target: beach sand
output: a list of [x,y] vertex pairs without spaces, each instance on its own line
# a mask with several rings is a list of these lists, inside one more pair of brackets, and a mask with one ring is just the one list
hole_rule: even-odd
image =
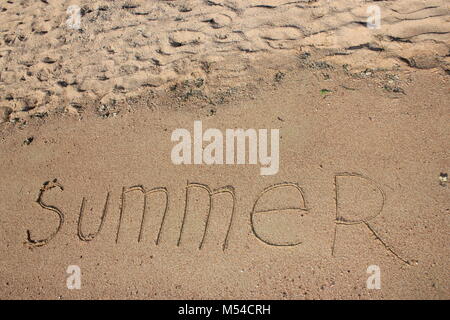
[[[49,1],[7,1],[0,4],[0,181],[0,299],[111,299],[450,299],[449,244],[450,97],[449,58],[450,13],[447,1],[237,1],[76,1],[64,3]],[[204,129],[280,129],[280,164],[278,174],[261,176],[260,165],[174,165],[171,158],[173,130],[183,128],[193,132],[194,122],[201,120]],[[366,28],[367,5],[381,6],[381,29]],[[72,4],[81,7],[81,30],[67,28],[67,7]],[[68,266],[78,266],[81,271],[81,290],[67,288]],[[381,289],[367,289],[368,267],[379,266]],[[209,201],[208,188],[215,193]]]

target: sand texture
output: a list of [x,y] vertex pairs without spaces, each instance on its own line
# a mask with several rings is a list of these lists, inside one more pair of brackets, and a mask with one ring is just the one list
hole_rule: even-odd
[[[391,93],[373,81],[333,76],[332,80],[324,80],[307,71],[285,76],[283,83],[267,89],[255,98],[224,105],[212,116],[207,109],[137,109],[112,118],[88,117],[80,121],[72,116],[37,120],[19,129],[2,131],[0,177],[1,229],[0,293],[3,298],[212,298],[336,299],[449,298],[449,220],[450,200],[448,183],[440,180],[440,172],[448,172],[450,164],[449,97],[449,77],[422,71],[410,75],[410,84],[403,86],[404,93]],[[194,120],[202,120],[204,128],[280,128],[280,173],[272,176],[260,176],[259,165],[179,166],[172,164],[170,133],[176,128],[192,129]],[[67,290],[68,265],[79,265],[82,272],[82,290]],[[381,268],[382,290],[366,289],[367,267],[377,265]],[[216,191],[209,212],[207,191],[200,184]],[[368,224],[346,225],[346,221],[356,221],[369,219]],[[324,96],[320,91],[321,86],[332,91]],[[143,192],[150,192],[145,203]],[[186,210],[186,189],[189,203]],[[60,215],[65,218],[60,227]]]
[[[404,1],[296,1],[278,0],[104,1],[8,0],[0,5],[0,299],[177,299],[450,299],[450,188],[447,175],[450,171],[450,18],[448,0]],[[261,176],[259,164],[177,165],[171,160],[173,130],[184,128],[193,133],[194,121],[202,120],[203,129],[279,129],[280,164],[278,174]],[[381,28],[367,29],[367,6],[381,7]],[[78,4],[82,15],[79,31],[68,27],[67,7]],[[81,268],[81,289],[68,289],[69,265]],[[369,266],[378,266],[381,277],[381,289],[367,288]]]
[[[450,11],[448,0],[416,0],[378,1],[345,0],[339,1],[233,0],[139,1],[96,1],[86,0],[74,1],[81,9],[81,30],[73,30],[67,27],[67,8],[73,2],[56,0],[40,1],[17,0],[1,2],[0,11],[0,106],[14,113],[9,118],[22,118],[33,114],[40,116],[52,111],[67,111],[75,113],[89,106],[85,99],[95,99],[108,106],[126,98],[131,99],[144,93],[167,87],[186,80],[202,79],[210,94],[232,90],[245,84],[254,83],[261,65],[261,59],[269,57],[271,64],[281,65],[298,55],[311,52],[327,61],[341,65],[348,64],[352,70],[377,69],[389,69],[407,66],[415,68],[449,68]],[[381,29],[366,28],[367,7],[374,4],[381,8]]]

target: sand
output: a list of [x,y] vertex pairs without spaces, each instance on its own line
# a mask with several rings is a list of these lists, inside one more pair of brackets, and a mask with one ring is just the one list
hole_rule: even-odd
[[[255,83],[263,58],[265,63],[279,68],[299,54],[312,54],[326,62],[332,62],[341,65],[347,64],[354,72],[368,69],[389,69],[402,67],[450,69],[449,50],[450,36],[449,3],[444,0],[420,1],[405,0],[368,2],[359,0],[321,1],[256,0],[252,1],[223,0],[147,1],[32,1],[22,0],[2,2],[0,13],[2,23],[0,31],[0,107],[9,108],[12,119],[32,115],[42,116],[52,111],[77,113],[91,106],[91,100],[97,100],[111,109],[118,101],[135,98],[149,91],[159,92],[179,82],[200,80],[206,85],[205,91],[210,95],[238,89],[244,84]],[[366,24],[369,6],[376,4],[381,10],[381,24],[379,29],[369,29]],[[79,30],[70,29],[67,24],[69,5],[78,5],[82,16]]]
[[[383,11],[381,29],[371,30],[359,22],[366,20],[366,2],[358,1],[78,1],[83,11],[81,30],[66,29],[66,4],[56,1],[8,1],[1,4],[0,57],[0,229],[0,298],[65,299],[108,298],[149,299],[450,299],[449,221],[450,205],[448,174],[450,168],[449,9],[446,1],[376,1]],[[176,165],[171,162],[172,132],[181,127],[192,131],[196,119],[206,128],[280,129],[280,168],[276,175],[261,176],[259,165]],[[67,289],[68,266],[81,267],[81,290]],[[382,289],[367,289],[368,267],[379,266]],[[210,210],[207,189],[214,193]]]

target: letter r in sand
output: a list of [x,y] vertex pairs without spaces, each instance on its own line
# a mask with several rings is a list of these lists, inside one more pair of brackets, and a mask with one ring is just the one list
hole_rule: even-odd
[[409,264],[409,262],[398,255],[379,235],[372,226],[370,222],[382,213],[386,200],[386,196],[383,190],[374,180],[357,173],[349,173],[345,172],[336,174],[334,178],[336,214],[334,238],[332,248],[332,255],[335,255],[337,233],[338,225],[353,225],[364,224],[381,244],[397,258],[404,262]]

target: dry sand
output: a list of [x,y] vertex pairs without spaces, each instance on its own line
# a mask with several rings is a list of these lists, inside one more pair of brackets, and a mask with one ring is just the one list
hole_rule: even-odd
[[[81,32],[65,28],[67,3],[48,1],[5,1],[0,6],[0,155],[0,237],[0,298],[154,298],[391,299],[449,299],[450,190],[445,176],[450,170],[449,10],[447,1],[199,1],[77,1],[83,11]],[[171,132],[178,128],[192,129],[195,120],[202,120],[204,128],[280,128],[280,171],[274,176],[261,176],[257,165],[173,165],[171,159]],[[382,9],[382,28],[371,31],[364,26],[367,4],[378,4]],[[228,186],[228,192],[215,195],[208,216],[208,195],[201,188],[189,188],[189,206],[185,214],[187,184],[205,184],[213,190]],[[80,266],[82,274],[81,290],[69,290],[66,285],[68,265]],[[366,289],[368,266],[377,264],[381,271],[381,290]],[[122,192],[133,186],[160,191],[148,195],[145,219],[142,214],[144,198],[140,191],[126,193],[124,203]],[[273,210],[294,207],[306,210]],[[348,224],[366,218],[366,223]],[[39,243],[55,232],[53,239]]]
[[[266,64],[281,67],[298,54],[308,53],[339,65],[348,64],[354,72],[372,68],[398,68],[407,65],[418,68],[438,68],[450,69],[449,47],[450,39],[450,10],[448,0],[414,1],[409,0],[379,1],[343,0],[339,1],[239,0],[133,1],[49,1],[16,0],[2,2],[0,9],[1,25],[0,36],[0,106],[13,112],[10,118],[20,118],[32,114],[40,116],[55,110],[77,113],[90,106],[93,99],[111,108],[118,101],[135,98],[149,91],[163,91],[175,83],[200,79],[206,84],[205,92],[211,95],[241,88],[243,84],[255,83],[263,57]],[[82,14],[80,30],[72,30],[66,26],[67,8],[72,4],[79,5]],[[381,8],[381,29],[367,29],[366,24],[368,7],[375,4]]]

